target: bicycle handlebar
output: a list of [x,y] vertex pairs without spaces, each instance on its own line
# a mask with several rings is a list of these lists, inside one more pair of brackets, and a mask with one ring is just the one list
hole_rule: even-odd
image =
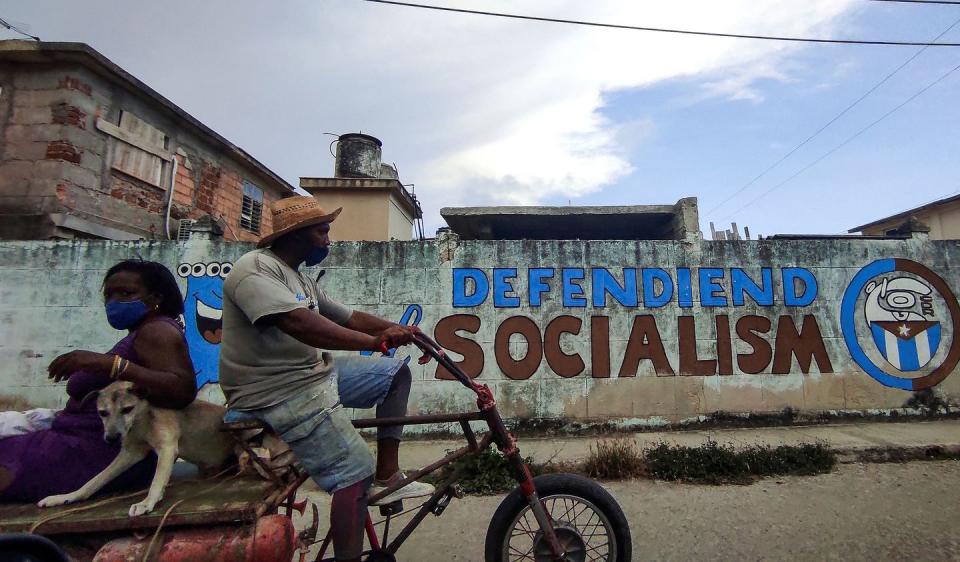
[[431,358],[437,361],[439,365],[443,367],[457,380],[466,387],[479,395],[479,386],[467,375],[448,357],[440,346],[428,336],[422,332],[418,332],[414,336],[413,344],[417,346],[424,354],[419,360],[419,364],[426,364]]

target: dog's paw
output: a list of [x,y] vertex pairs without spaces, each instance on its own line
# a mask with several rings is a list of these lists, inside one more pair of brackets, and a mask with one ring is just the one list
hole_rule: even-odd
[[148,500],[143,501],[138,503],[131,506],[128,513],[130,517],[135,517],[146,514],[152,511],[155,507],[155,503]]
[[42,508],[47,507],[51,507],[63,505],[75,502],[77,498],[71,494],[62,494],[60,495],[55,495],[49,496],[41,500],[37,504],[37,506]]

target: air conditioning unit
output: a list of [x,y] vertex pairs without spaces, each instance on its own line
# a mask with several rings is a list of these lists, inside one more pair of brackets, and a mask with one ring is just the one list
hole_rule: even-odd
[[177,237],[176,236],[177,241],[188,241],[191,237],[193,224],[197,221],[189,219],[181,219],[178,226]]

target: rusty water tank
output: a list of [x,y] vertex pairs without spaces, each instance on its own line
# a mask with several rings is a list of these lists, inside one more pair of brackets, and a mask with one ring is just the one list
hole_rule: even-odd
[[341,134],[336,142],[337,146],[335,157],[335,176],[346,178],[379,178],[381,171],[381,150],[382,144],[380,140],[372,136],[360,133]]

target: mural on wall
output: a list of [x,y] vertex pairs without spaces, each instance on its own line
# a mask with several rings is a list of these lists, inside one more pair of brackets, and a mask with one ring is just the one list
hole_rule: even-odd
[[[884,259],[873,262],[860,270],[845,291],[841,306],[841,326],[845,342],[852,358],[865,372],[884,385],[905,390],[918,390],[935,386],[952,372],[960,360],[960,341],[955,336],[960,333],[960,307],[951,289],[939,275],[919,263],[904,259]],[[949,333],[949,345],[944,345]]]
[[[619,419],[628,424],[677,423],[718,411],[773,413],[787,407],[804,412],[884,412],[912,408],[911,393],[923,389],[950,403],[960,400],[960,336],[960,241],[847,238],[742,241],[532,241],[338,242],[322,285],[331,297],[351,307],[417,326],[436,339],[467,373],[491,385],[510,417],[567,420]],[[10,241],[0,268],[7,299],[0,299],[0,313],[20,319],[3,334],[4,352],[15,365],[2,377],[7,393],[50,408],[63,404],[63,388],[35,377],[39,358],[73,345],[80,330],[91,346],[110,346],[116,334],[103,325],[101,300],[94,290],[66,295],[57,283],[65,277],[87,278],[132,255],[145,254],[168,265],[183,291],[187,335],[202,399],[223,403],[218,374],[223,278],[249,246],[197,239],[185,244],[170,241],[112,242],[76,240],[67,242]],[[459,386],[442,382],[448,375],[433,362],[413,365],[418,414],[451,412],[463,403]],[[397,357],[417,356],[416,348],[397,349]]]
[[222,330],[222,293],[223,281],[232,268],[232,262],[199,262],[197,263],[180,263],[176,270],[178,275],[186,280],[184,308],[184,318],[186,337],[197,378],[198,390],[205,385],[218,383],[218,370],[219,348]]
[[[179,263],[176,269],[178,276],[186,280],[184,307],[184,320],[186,337],[197,378],[197,388],[201,390],[206,384],[218,384],[219,345],[221,341],[222,325],[222,293],[223,281],[232,269],[232,262],[209,262],[187,263]],[[410,304],[406,308],[398,322],[403,325],[417,326],[423,321],[423,310],[421,304]],[[397,348],[392,348],[388,356],[393,357]],[[372,355],[373,351],[362,351],[361,355]]]
[[[820,373],[834,373],[816,315],[803,312],[818,298],[818,280],[809,269],[798,267],[760,268],[755,277],[742,268],[677,268],[671,271],[660,268],[622,268],[622,283],[609,268],[533,268],[526,270],[526,290],[519,294],[514,289],[520,274],[516,268],[495,268],[490,272],[474,268],[453,268],[453,307],[471,309],[491,302],[496,309],[527,308],[535,311],[544,305],[545,297],[573,311],[592,305],[595,312],[587,321],[571,314],[560,314],[549,320],[542,329],[534,319],[521,313],[507,318],[496,329],[493,355],[498,367],[508,379],[523,380],[531,377],[545,360],[551,371],[562,377],[576,377],[586,371],[587,365],[581,355],[563,350],[562,337],[583,335],[590,343],[590,375],[595,378],[612,377],[612,359],[619,359],[618,377],[636,377],[641,361],[649,361],[658,376],[693,375],[700,376],[762,373],[785,374],[791,372],[794,358],[803,373],[809,373],[814,365]],[[469,376],[478,376],[484,367],[484,348],[459,332],[478,333],[482,324],[478,315],[455,314],[439,320],[434,333],[439,344],[465,357],[459,364]],[[624,339],[611,332],[611,307],[655,310],[673,305],[681,311],[666,327],[663,315],[635,314],[621,357],[611,357],[611,339]],[[705,339],[694,313],[711,315],[713,322],[714,354],[703,355],[697,344]],[[518,334],[526,341],[525,355],[517,360],[510,352],[510,341]],[[762,311],[778,305],[799,310],[799,314],[763,315]],[[675,344],[678,358],[676,365],[669,360],[666,346]],[[445,370],[438,368],[436,378],[449,378]],[[753,312],[734,317],[749,305]],[[744,345],[750,348],[749,352],[733,353]]]
[[[463,358],[457,364],[471,377],[479,376],[491,358],[507,380],[526,380],[545,364],[551,373],[564,379],[584,375],[594,378],[637,377],[646,361],[657,376],[702,376],[744,374],[832,373],[849,359],[830,356],[822,328],[835,321],[821,316],[824,309],[815,307],[822,291],[814,271],[804,267],[722,268],[595,268],[452,268],[452,314],[437,319],[433,334],[440,345]],[[960,363],[960,309],[950,288],[937,274],[919,263],[903,259],[884,259],[862,268],[843,292],[840,313],[841,335],[855,363],[882,385],[915,391],[937,385]],[[229,262],[180,263],[176,272],[186,280],[184,321],[199,388],[218,381],[218,358],[222,321],[222,284],[233,265]],[[504,317],[495,328],[492,345],[477,342],[486,307],[518,313]],[[407,304],[398,323],[418,326],[425,320],[422,304]],[[636,310],[623,334],[614,333],[611,320],[625,311]],[[541,321],[529,316],[548,306],[558,313]],[[441,367],[436,367],[435,379],[453,378]],[[521,350],[511,348],[511,342],[526,341]],[[579,337],[586,346],[569,346]],[[612,346],[612,340],[626,340],[625,345]],[[657,309],[677,310],[673,316]],[[578,312],[591,307],[593,314]]]
[[[545,361],[551,372],[563,378],[589,373],[594,379],[612,376],[611,359],[619,359],[618,377],[636,377],[641,361],[649,361],[657,376],[791,373],[795,362],[801,373],[834,373],[833,362],[844,363],[846,358],[830,357],[820,324],[831,321],[806,312],[819,298],[819,283],[813,271],[800,267],[760,268],[752,274],[741,268],[677,268],[672,271],[659,268],[623,268],[617,276],[607,268],[529,268],[523,284],[518,282],[523,272],[515,268],[454,268],[452,272],[453,308],[475,308],[492,305],[496,309],[526,308],[532,312],[543,306],[547,298],[572,312],[592,305],[595,313],[587,318],[571,314],[558,314],[541,325],[532,317],[522,314],[506,317],[496,328],[492,355],[500,371],[510,380],[523,380],[532,376]],[[841,330],[852,358],[867,373],[886,386],[910,390],[932,387],[948,376],[960,360],[960,310],[951,289],[937,274],[919,263],[902,259],[885,259],[864,267],[846,289],[841,302]],[[487,353],[471,336],[478,334],[483,322],[478,314],[454,314],[438,320],[434,335],[440,344],[464,358],[457,364],[474,378],[483,371]],[[672,304],[681,312],[674,318],[636,313],[621,358],[611,358],[610,316],[604,310],[611,306],[652,311]],[[580,353],[563,350],[563,337],[583,337],[589,341],[589,364]],[[713,317],[711,334],[699,333],[693,309]],[[521,357],[515,357],[509,347],[518,335],[526,342]],[[677,363],[670,362],[667,348],[675,344]],[[434,375],[439,379],[452,378],[440,367]]]
[[[412,304],[408,305],[398,321],[399,324],[409,326],[419,326],[423,318],[423,310],[421,304]],[[396,348],[391,348],[386,356],[393,357],[397,351]],[[373,355],[374,351],[362,351],[359,353],[363,356],[369,356]]]
[[931,295],[932,289],[925,283],[909,277],[890,277],[879,282],[871,281],[864,290],[867,295],[864,306],[865,320],[870,327],[874,342],[886,361],[896,369],[904,371],[915,371],[926,365],[938,349],[940,340],[940,323],[935,320]]

